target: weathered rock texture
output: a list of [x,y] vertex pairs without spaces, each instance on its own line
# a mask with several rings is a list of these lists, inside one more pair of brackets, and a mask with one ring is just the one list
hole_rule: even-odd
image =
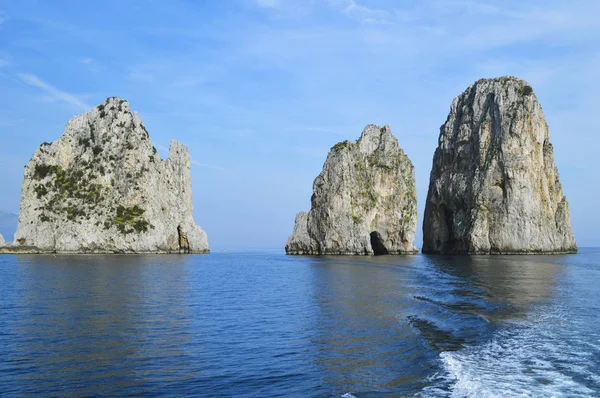
[[200,253],[209,252],[206,234],[193,220],[192,196],[189,151],[181,144],[172,140],[168,159],[162,160],[153,146],[146,130],[137,113],[131,113],[129,104],[120,98],[110,98],[94,109],[69,121],[63,134],[57,141],[41,145],[25,168],[18,225],[14,246],[33,247],[42,250],[64,252],[103,252],[132,253],[155,252],[176,253],[187,252]]
[[2,235],[0,233],[0,246],[2,246],[6,245],[6,243]]
[[447,121],[441,128],[438,147],[434,155],[423,225],[424,238],[423,253],[557,253],[576,252],[577,248],[570,225],[568,204],[562,190],[546,123],[542,109],[531,87],[524,81],[511,77],[493,79],[481,79],[453,101]]
[[417,219],[415,178],[413,165],[400,147],[389,126],[381,127],[369,124],[356,142],[344,141],[335,145],[329,153],[321,173],[314,181],[311,209],[308,213],[302,212],[296,216],[294,230],[286,245],[286,253],[291,254],[354,254],[358,255],[381,254],[407,254],[416,252],[414,241]]

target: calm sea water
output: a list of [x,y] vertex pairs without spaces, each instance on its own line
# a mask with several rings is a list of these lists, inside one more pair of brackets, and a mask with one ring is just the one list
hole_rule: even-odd
[[266,397],[495,396],[600,396],[600,249],[584,249],[576,256],[479,256],[290,257],[277,253],[229,253],[194,256],[0,256],[0,393],[10,396],[46,395],[65,396],[204,396]]

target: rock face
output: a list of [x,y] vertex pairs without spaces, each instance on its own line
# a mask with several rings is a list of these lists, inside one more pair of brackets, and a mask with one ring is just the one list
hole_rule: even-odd
[[131,113],[129,104],[120,98],[110,98],[90,111],[69,120],[62,136],[55,143],[42,143],[25,168],[18,225],[14,246],[33,247],[47,251],[70,252],[102,252],[133,253],[155,252],[176,253],[208,253],[207,235],[193,220],[192,195],[190,171],[190,155],[186,147],[175,141],[171,142],[168,159],[162,160],[153,146],[146,130],[137,113]]
[[2,235],[0,233],[0,246],[2,246],[6,245],[6,243]]
[[531,87],[524,81],[511,77],[493,79],[481,79],[453,101],[447,121],[441,128],[438,147],[434,155],[423,225],[424,240],[423,253],[563,253],[576,252],[577,248],[571,228],[567,200],[563,194],[546,123],[542,109]]
[[407,254],[416,252],[414,241],[417,219],[416,193],[414,167],[399,145],[388,126],[383,127],[368,125],[357,142],[343,141],[331,148],[321,173],[314,181],[310,212],[297,213],[293,232],[286,245],[286,253],[319,255],[336,254],[369,255],[374,254]]

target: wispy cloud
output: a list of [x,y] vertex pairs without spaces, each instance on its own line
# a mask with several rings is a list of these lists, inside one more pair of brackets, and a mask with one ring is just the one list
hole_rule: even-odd
[[[206,168],[222,172],[227,171],[223,167],[216,165],[212,164],[202,163],[192,158],[191,160],[191,164],[192,164],[199,167]],[[161,151],[166,153],[168,157],[169,149],[167,146],[156,143],[155,142],[154,146]]]
[[278,8],[282,5],[281,4],[280,0],[255,0],[256,5],[262,8],[274,8],[272,9]]
[[314,1],[304,0],[251,0],[254,5],[270,12],[270,16],[279,20],[298,20],[309,15],[315,10]]
[[80,109],[86,111],[92,107],[78,98],[74,95],[61,90],[56,88],[49,84],[45,82],[36,76],[31,74],[19,73],[18,75],[21,80],[25,83],[33,87],[39,88],[51,97],[52,99],[66,103],[72,106]]
[[354,19],[363,24],[387,24],[391,23],[390,19],[391,15],[388,11],[371,8],[359,4],[354,0],[344,0],[344,13],[350,17]]
[[12,62],[13,58],[9,54],[4,52],[0,52],[0,68],[10,66],[14,63]]
[[191,162],[193,164],[200,167],[207,168],[223,172],[226,170],[222,167],[217,165],[201,163],[197,161],[192,159]]
[[128,73],[129,78],[135,81],[146,83],[150,83],[154,82],[156,73],[158,69],[156,65],[145,64],[143,65],[135,65],[129,68],[129,75]]
[[79,59],[79,63],[86,69],[91,72],[97,72],[101,70],[102,68],[101,64],[98,63],[96,59],[89,57],[86,57]]
[[166,153],[167,155],[169,152],[169,148],[167,146],[156,143],[153,145],[160,150]]

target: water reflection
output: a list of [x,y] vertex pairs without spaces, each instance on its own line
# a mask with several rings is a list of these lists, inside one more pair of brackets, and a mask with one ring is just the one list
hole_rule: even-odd
[[[581,262],[571,265],[561,256],[471,256],[296,257],[274,254],[223,254],[204,256],[0,256],[0,278],[4,284],[0,298],[0,385],[5,395],[50,395],[67,396],[100,395],[291,396],[340,395],[350,392],[359,397],[401,395],[413,395],[445,371],[441,358],[464,358],[460,354],[496,341],[499,332],[516,323],[523,323],[558,302],[576,310],[579,318],[568,326],[583,328],[597,319],[597,301],[592,278],[597,257],[567,257]],[[584,331],[582,341],[593,342],[593,332]]]
[[[12,348],[10,358],[14,366],[13,372],[31,389],[30,393],[58,393],[68,391],[70,395],[113,394],[121,388],[138,393],[148,392],[154,382],[165,380],[174,382],[194,376],[189,361],[198,355],[197,345],[191,344],[192,334],[189,309],[185,300],[189,297],[187,275],[188,256],[95,256],[18,257],[18,303],[22,316],[14,324],[14,335],[28,337]],[[152,365],[151,361],[160,358],[163,365],[159,368]],[[108,377],[112,380],[110,384],[103,383]]]
[[314,328],[315,334],[311,341],[317,348],[316,364],[323,369],[327,384],[336,387],[335,393],[344,392],[383,392],[414,388],[429,370],[427,366],[415,367],[427,354],[419,349],[419,337],[406,320],[404,314],[410,311],[416,291],[411,282],[418,258],[411,256],[388,256],[384,257],[326,257],[313,259],[314,287],[314,296],[318,309]]
[[487,300],[486,306],[494,311],[486,311],[482,314],[489,320],[500,320],[510,317],[524,316],[532,306],[551,298],[554,294],[555,282],[560,275],[561,269],[560,265],[555,262],[550,262],[548,256],[533,255],[529,256],[444,256],[426,255],[424,259],[441,274],[455,278],[448,283],[455,288],[448,293],[457,297],[481,297]]
[[547,262],[543,256],[414,256],[405,257],[387,256],[383,257],[331,257],[313,258],[314,296],[318,309],[314,335],[312,342],[318,349],[317,363],[327,376],[327,384],[337,386],[336,392],[352,392],[371,393],[416,391],[426,378],[438,371],[439,353],[443,351],[453,351],[490,338],[499,321],[526,316],[531,307],[552,298],[554,282],[560,269],[559,265]]

